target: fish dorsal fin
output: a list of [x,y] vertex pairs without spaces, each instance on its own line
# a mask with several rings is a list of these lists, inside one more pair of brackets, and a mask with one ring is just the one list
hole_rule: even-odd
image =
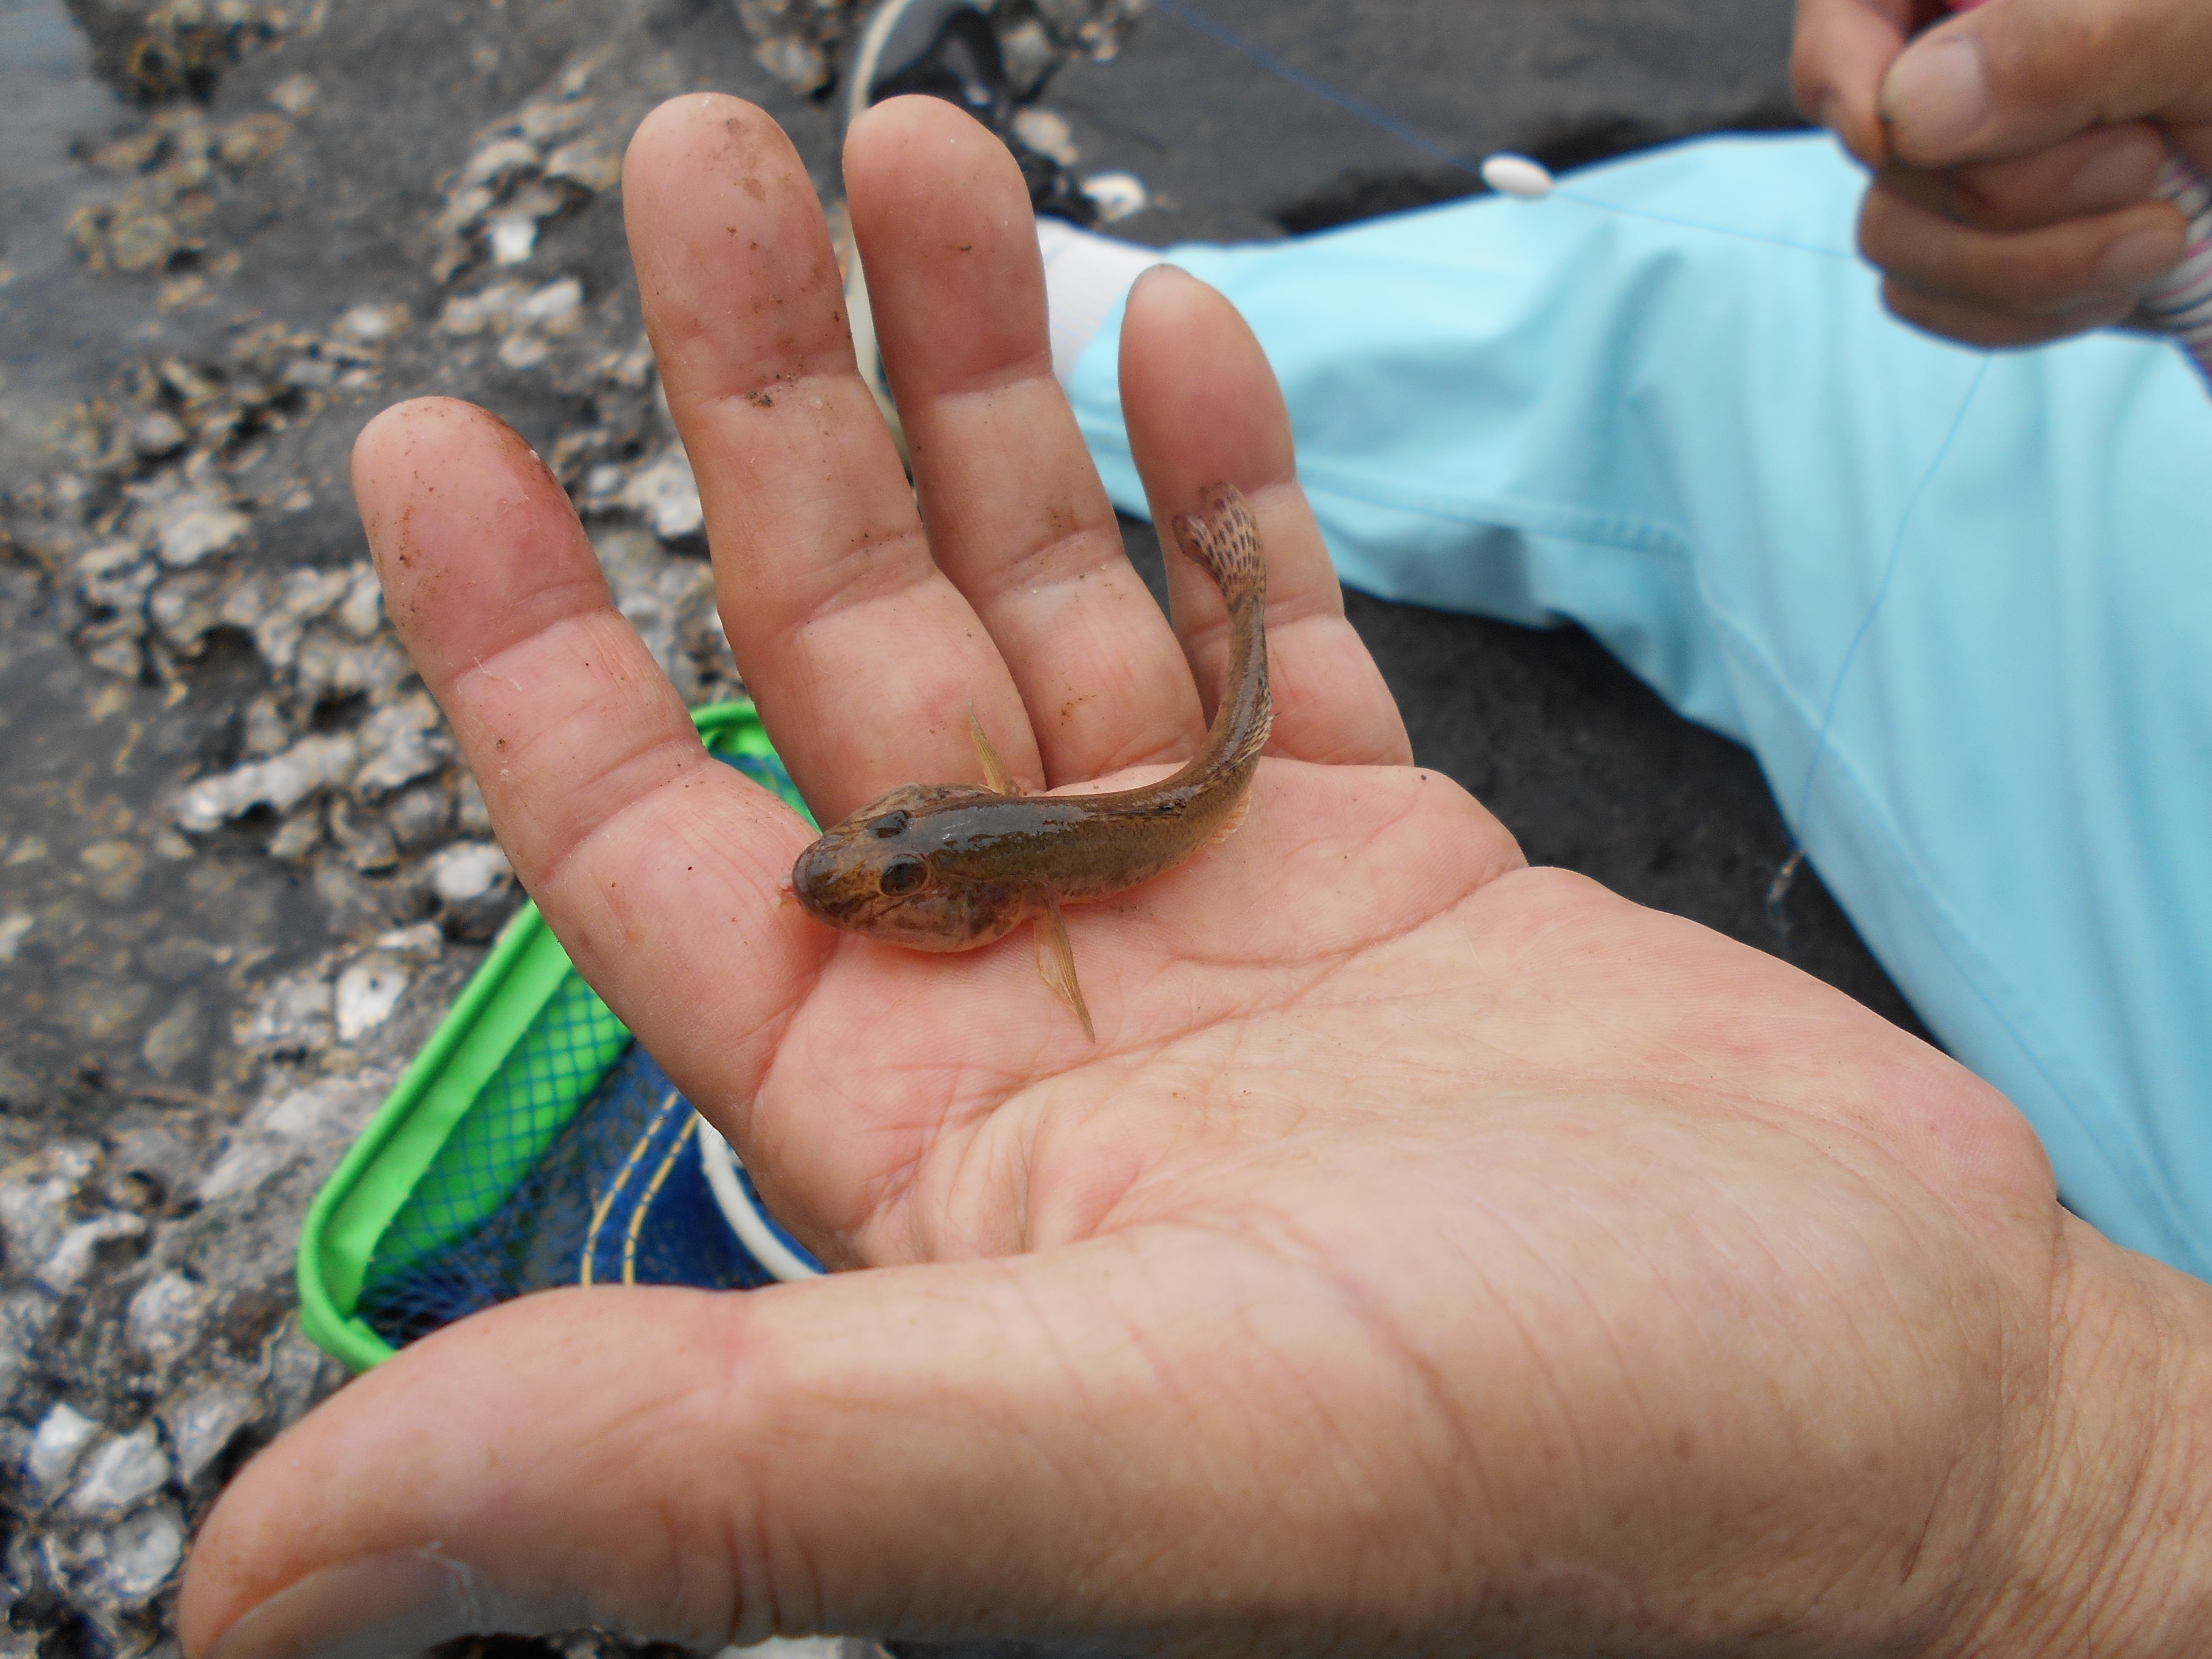
[[974,795],[974,787],[927,784],[908,784],[897,787],[856,811],[842,822],[846,824],[860,824],[895,811],[916,811],[946,801]]
[[1044,908],[1036,919],[1034,930],[1038,970],[1047,985],[1078,1016],[1087,1040],[1095,1045],[1097,1041],[1094,1025],[1078,981],[1071,942],[1065,927],[1057,896],[1048,890],[1043,896]]
[[1015,794],[1019,793],[1006,766],[991,742],[971,702],[969,706],[969,733],[974,748],[984,774],[987,787],[999,794]]

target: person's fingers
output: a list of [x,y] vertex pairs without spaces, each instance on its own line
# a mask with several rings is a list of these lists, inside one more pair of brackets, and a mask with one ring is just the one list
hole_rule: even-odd
[[[422,399],[384,411],[362,432],[354,452],[354,488],[392,622],[427,686],[446,713],[517,873],[582,973],[696,1102],[710,1106],[748,1094],[785,1012],[817,970],[827,945],[822,931],[778,899],[793,860],[810,834],[794,813],[706,753],[680,702],[631,625],[616,611],[592,551],[559,483],[517,434],[487,412],[449,399]],[[716,994],[678,1012],[665,995],[668,985],[714,985]]]
[[1160,265],[1141,276],[1128,298],[1121,336],[1120,384],[1131,445],[1162,538],[1176,626],[1210,708],[1217,699],[1228,652],[1225,607],[1212,580],[1176,547],[1172,520],[1196,509],[1201,489],[1218,482],[1235,484],[1252,503],[1267,553],[1269,660],[1275,715],[1270,752],[1324,763],[1406,764],[1413,757],[1403,720],[1371,656],[1346,617],[1340,586],[1312,513],[1297,481],[1289,419],[1279,385],[1249,326],[1224,295],[1173,266]]
[[1929,298],[2002,315],[2033,320],[2118,304],[2124,312],[2140,290],[2177,264],[2185,251],[2185,222],[2169,204],[2154,202],[2030,230],[1996,233],[1955,224],[1878,183],[1863,202],[1859,229],[1861,251],[1895,284]]
[[1790,66],[1791,89],[1798,107],[1808,119],[1836,134],[1853,156],[1871,167],[1889,160],[1887,133],[1878,104],[1882,78],[1917,27],[1939,9],[1927,0],[1798,0]]
[[2166,123],[2160,128],[2160,132],[2167,146],[2191,165],[2201,176],[2212,177],[2212,122],[2194,124]]
[[[1335,1314],[1260,1251],[1211,1251],[1207,1274],[1188,1271],[1188,1235],[1135,1234],[994,1261],[878,1270],[735,1296],[638,1286],[554,1291],[501,1306],[417,1343],[329,1401],[236,1477],[199,1533],[179,1606],[179,1633],[192,1659],[276,1659],[411,1652],[462,1634],[607,1627],[710,1651],[781,1633],[1139,1635],[1230,1626],[1296,1577],[1279,1550],[1243,1547],[1239,1517],[1277,1516],[1285,1538],[1339,1536],[1346,1482],[1364,1496],[1362,1546],[1414,1551],[1425,1568],[1429,1481],[1398,1478],[1431,1451],[1432,1434],[1407,1431],[1395,1355],[1355,1314]],[[1321,1450],[1293,1481],[1255,1440]],[[1299,1430],[1317,1393],[1336,1408],[1320,1436]],[[1235,1354],[1218,1355],[1224,1328],[1238,1332]]]
[[[871,304],[904,426],[933,556],[981,617],[1026,702],[1047,784],[1084,781],[1129,766],[1185,757],[1203,737],[1199,702],[1176,639],[1126,556],[1113,509],[1050,366],[1042,265],[1025,186],[1012,156],[995,137],[947,101],[918,95],[878,105],[854,125],[846,144],[846,178],[854,233],[869,272]],[[1026,769],[1011,744],[1006,756],[1019,779]]]
[[2159,172],[2169,153],[2162,134],[2147,123],[2133,123],[2117,127],[2094,129],[2022,158],[1932,170],[1893,164],[1881,170],[1881,186],[1952,223],[1989,231],[2017,231],[2039,228],[2148,202]]
[[624,212],[646,319],[668,398],[696,474],[714,551],[721,614],[741,671],[795,780],[825,823],[901,783],[978,777],[967,731],[969,702],[1019,761],[1022,709],[1010,677],[973,610],[933,562],[896,448],[854,365],[836,264],[814,186],[790,142],[765,112],[732,98],[709,94],[672,100],[648,117],[633,139],[624,167]]
[[1917,166],[1932,167],[2026,155],[2094,126],[2147,119],[2172,124],[2212,121],[2212,9],[2185,0],[2005,0],[1963,12],[1916,38],[1886,71],[1879,100],[1893,156]]
[[2133,310],[2132,301],[2108,301],[2075,311],[2034,317],[1994,311],[1924,295],[1893,281],[1886,281],[1882,290],[1885,305],[1898,318],[1929,333],[1957,343],[1992,349],[2031,347],[2123,322]]

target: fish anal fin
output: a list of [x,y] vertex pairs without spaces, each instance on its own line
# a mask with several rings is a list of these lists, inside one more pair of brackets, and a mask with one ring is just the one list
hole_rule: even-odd
[[1020,793],[1013,782],[1010,772],[991,742],[971,702],[969,705],[969,733],[975,750],[984,774],[987,787],[996,793],[1014,794]]
[[1048,892],[1044,895],[1044,907],[1035,920],[1035,939],[1038,971],[1047,985],[1079,1018],[1086,1038],[1095,1045],[1097,1041],[1094,1025],[1078,980],[1071,941],[1066,932],[1057,896]]
[[1250,792],[1249,786],[1235,800],[1226,815],[1205,843],[1208,847],[1217,845],[1231,837],[1244,823],[1250,811]]

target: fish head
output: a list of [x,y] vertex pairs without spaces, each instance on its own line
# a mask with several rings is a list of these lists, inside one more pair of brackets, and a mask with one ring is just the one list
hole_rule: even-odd
[[1005,799],[969,787],[913,785],[894,791],[835,826],[802,853],[793,869],[792,890],[806,912],[831,927],[909,948],[941,951],[959,951],[989,943],[1018,926],[1030,913],[1030,899],[1022,887],[956,875],[945,856],[947,815],[971,804]]

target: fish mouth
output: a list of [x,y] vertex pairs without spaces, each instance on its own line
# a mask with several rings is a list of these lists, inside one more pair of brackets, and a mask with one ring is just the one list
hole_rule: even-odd
[[880,891],[878,871],[872,861],[854,856],[852,849],[833,836],[825,836],[799,855],[792,872],[791,890],[799,906],[816,920],[842,931],[875,937],[902,937],[908,930],[898,926],[903,901]]
[[852,897],[839,894],[837,889],[844,884],[835,854],[836,849],[819,840],[802,852],[793,868],[787,891],[799,906],[816,919],[833,926],[850,927],[848,917],[854,907]]

